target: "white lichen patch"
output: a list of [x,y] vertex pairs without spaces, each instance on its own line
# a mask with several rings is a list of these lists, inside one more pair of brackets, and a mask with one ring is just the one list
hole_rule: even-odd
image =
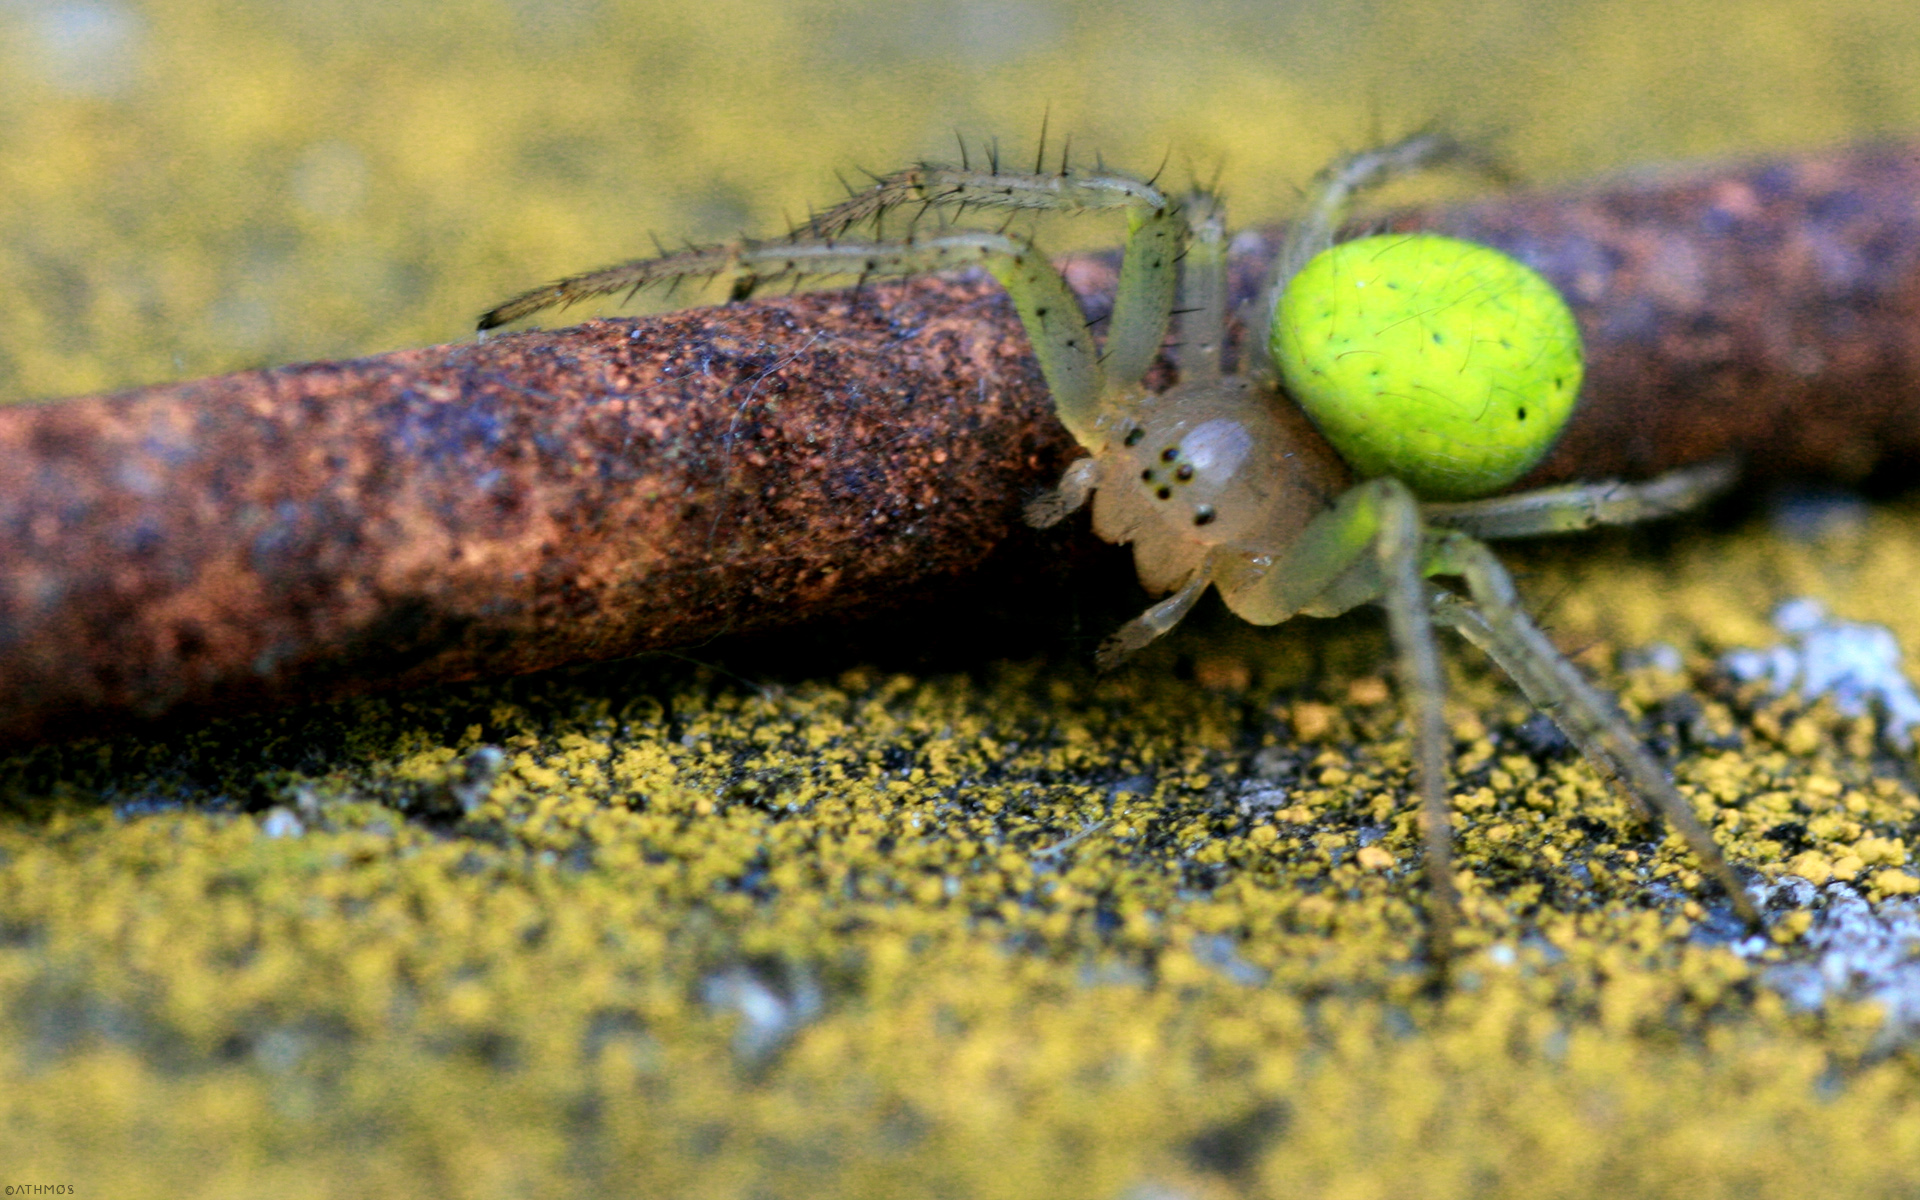
[[1807,701],[1829,696],[1842,713],[1854,717],[1872,712],[1880,718],[1882,734],[1889,743],[1903,750],[1912,746],[1911,728],[1920,722],[1920,700],[1903,669],[1901,649],[1892,631],[1883,626],[1832,619],[1819,601],[1803,597],[1783,603],[1774,613],[1773,624],[1792,641],[1766,649],[1736,649],[1722,657],[1722,666],[1741,682],[1764,682],[1771,692],[1782,694],[1797,690]]
[[[1823,1012],[1835,999],[1876,1004],[1883,1015],[1882,1037],[1886,1042],[1907,1041],[1920,1031],[1920,901],[1906,895],[1872,902],[1848,884],[1835,882],[1820,888],[1808,880],[1790,876],[1759,889],[1758,898],[1771,909],[1791,906],[1790,923],[1805,925],[1791,960],[1764,967],[1759,978],[1801,1012]],[[1755,958],[1769,949],[1767,939],[1755,938],[1738,944],[1735,951]]]

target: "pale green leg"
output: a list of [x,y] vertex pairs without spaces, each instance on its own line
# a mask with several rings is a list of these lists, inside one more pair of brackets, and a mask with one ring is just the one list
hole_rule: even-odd
[[[1132,216],[1104,359],[1094,356],[1082,309],[1058,271],[1035,254],[988,265],[1013,301],[1039,359],[1060,420],[1083,448],[1096,453],[1105,447],[1106,433],[1100,422],[1136,391],[1165,341],[1178,277],[1177,263],[1187,232],[1184,216],[1178,208]],[[1039,528],[1052,525],[1083,506],[1099,482],[1098,466],[1091,458],[1071,464],[1058,487],[1027,505],[1026,520]],[[1191,606],[1191,599],[1172,622]]]
[[961,166],[921,165],[890,174],[823,213],[816,214],[794,232],[795,238],[821,240],[839,237],[848,230],[878,219],[899,208],[963,210],[967,208],[1060,212],[1129,208],[1144,211],[1160,211],[1169,207],[1167,196],[1151,183],[1118,174],[1066,166],[1058,172],[1021,173]]
[[1460,503],[1426,503],[1421,512],[1428,526],[1460,530],[1484,541],[1575,532],[1601,525],[1631,524],[1666,517],[1695,508],[1730,488],[1738,477],[1738,462],[1730,457],[1700,465],[1679,469],[1642,483],[1604,482],[1570,485]]
[[1481,648],[1511,676],[1535,706],[1556,722],[1589,761],[1610,766],[1615,777],[1639,803],[1651,803],[1685,839],[1697,860],[1722,887],[1742,921],[1755,930],[1763,926],[1758,910],[1707,830],[1607,697],[1586,680],[1520,609],[1511,578],[1488,548],[1461,533],[1437,534],[1432,543],[1439,573],[1458,574],[1466,580],[1473,602],[1442,591],[1429,599],[1433,615]]
[[[1232,611],[1254,624],[1278,624],[1306,609],[1324,593],[1346,590],[1354,592],[1353,605],[1377,598],[1381,590],[1377,568],[1367,553],[1378,529],[1378,481],[1348,490],[1331,510],[1317,517],[1283,556],[1262,566],[1252,566],[1244,555],[1213,551],[1177,593],[1126,625],[1102,646],[1097,657],[1105,670],[1173,628],[1212,583],[1218,583]],[[1028,508],[1030,514],[1047,502],[1044,496]],[[1068,471],[1068,481],[1074,480],[1079,464]]]
[[1024,239],[987,231],[959,231],[892,242],[742,242],[629,263],[558,282],[505,304],[482,319],[483,328],[504,323],[551,305],[693,276],[732,275],[737,295],[765,283],[841,275],[865,278],[914,275],[969,266],[985,266],[1009,292],[1033,343],[1061,420],[1081,444],[1095,448],[1104,378],[1079,302],[1052,265]]
[[1187,237],[1186,218],[1177,207],[1154,212],[1129,214],[1129,232],[1108,333],[1104,364],[1107,386],[1119,395],[1136,391],[1164,345],[1179,277],[1179,263]]
[[[783,239],[698,247],[566,278],[515,298],[481,316],[482,331],[553,306],[687,278],[725,276],[733,278],[732,298],[744,299],[764,284],[838,276],[872,277],[913,275],[972,265],[983,265],[1006,288],[1029,334],[1060,418],[1081,445],[1094,452],[1105,444],[1099,419],[1118,398],[1136,389],[1164,344],[1189,228],[1182,210],[1151,184],[1119,175],[1073,169],[1028,174],[923,165],[887,177]],[[1129,235],[1102,369],[1077,298],[1051,264],[1026,239],[989,231],[946,230],[894,240],[849,241],[837,235],[902,205],[917,203],[924,208],[961,209],[971,207],[1049,211],[1127,210]]]
[[1191,236],[1182,265],[1179,307],[1181,314],[1181,339],[1176,355],[1183,382],[1217,379],[1223,374],[1229,288],[1224,207],[1211,193],[1195,192],[1184,201]]
[[1314,256],[1332,245],[1339,228],[1348,218],[1353,202],[1362,194],[1394,180],[1442,164],[1463,164],[1487,175],[1504,178],[1504,173],[1491,159],[1449,136],[1425,131],[1384,147],[1349,155],[1335,162],[1322,173],[1306,208],[1291,226],[1275,269],[1276,295]]
[[1402,696],[1414,741],[1413,785],[1419,792],[1429,891],[1428,928],[1429,960],[1437,974],[1445,975],[1458,919],[1458,900],[1452,876],[1452,838],[1446,781],[1448,737],[1443,714],[1444,678],[1427,610],[1424,555],[1427,542],[1418,504],[1409,489],[1392,478],[1362,483],[1343,494],[1331,509],[1314,519],[1289,551],[1258,576],[1228,569],[1221,585],[1234,612],[1257,624],[1277,624],[1297,614],[1334,615],[1371,600],[1383,604],[1394,644]]
[[1426,603],[1422,557],[1425,540],[1418,504],[1410,490],[1395,480],[1383,480],[1379,489],[1381,504],[1376,552],[1384,584],[1382,599],[1395,648],[1403,704],[1414,736],[1415,780],[1420,794],[1429,896],[1427,933],[1430,965],[1443,979],[1451,956],[1459,903],[1453,880],[1451,814],[1446,783],[1448,736],[1443,713],[1444,677]]
[[[1081,445],[1098,450],[1091,438],[1102,386],[1121,392],[1137,388],[1165,344],[1181,256],[1187,242],[1187,218],[1153,183],[1100,171],[1084,171],[1063,163],[1060,171],[1027,173],[929,165],[899,171],[807,223],[803,236],[829,238],[903,205],[921,204],[923,209],[1020,209],[1063,212],[1127,209],[1127,238],[1106,345],[1106,360],[1091,401],[1085,399],[1086,372],[1074,342],[1085,344],[1085,318],[1067,287],[1047,263],[1004,263],[989,268],[1015,301],[1063,421]],[[1060,312],[1079,316],[1079,328],[1061,328]]]
[[[1382,588],[1378,568],[1368,553],[1378,529],[1381,490],[1390,481],[1375,481],[1349,490],[1326,512],[1315,518],[1286,552],[1277,559],[1255,564],[1242,554],[1214,550],[1177,594],[1121,629],[1099,652],[1104,667],[1113,665],[1171,629],[1211,583],[1218,583],[1232,611],[1253,624],[1276,625],[1303,611],[1325,616],[1380,597]],[[1322,601],[1330,595],[1352,598],[1342,608],[1327,609]],[[1046,496],[1029,506],[1029,513],[1054,511]],[[1068,470],[1063,490],[1076,484],[1081,463]]]
[[[1161,349],[1167,332],[1187,229],[1181,209],[1151,184],[1120,175],[1063,166],[1058,172],[1013,173],[991,168],[920,166],[890,175],[826,213],[815,216],[798,236],[827,239],[903,205],[919,204],[922,210],[979,208],[1063,212],[1126,209],[1129,231],[1107,341],[1103,372],[1093,379],[1093,396],[1087,396],[1088,374],[1079,345],[1085,345],[1084,317],[1075,298],[1050,265],[1038,260],[989,267],[1011,294],[1033,342],[1063,422],[1088,449],[1099,449],[1092,437],[1103,386],[1122,393],[1137,387]],[[1068,313],[1079,321],[1075,328],[1065,328]]]
[[1064,474],[1058,487],[1036,497],[1026,505],[1023,515],[1029,525],[1036,528],[1046,528],[1056,524],[1083,506],[1100,483],[1099,463],[1093,458],[1082,458],[1071,464]]
[[1105,441],[1099,423],[1108,384],[1078,300],[1056,269],[1029,245],[1018,255],[996,257],[985,264],[1011,298],[1038,359],[1059,419],[1083,448],[1097,451]]
[[[1446,736],[1442,710],[1443,684],[1427,614],[1456,630],[1487,652],[1517,683],[1533,704],[1561,726],[1589,760],[1611,773],[1638,802],[1655,806],[1687,841],[1697,859],[1725,890],[1742,919],[1757,928],[1760,916],[1707,831],[1607,699],[1571,665],[1521,611],[1509,576],[1487,548],[1463,533],[1422,531],[1421,507],[1397,481],[1379,480],[1356,486],[1307,527],[1289,553],[1257,575],[1228,561],[1221,584],[1234,611],[1257,624],[1277,624],[1298,613],[1328,616],[1374,599],[1387,609],[1415,746],[1433,901],[1430,932],[1435,964],[1443,964],[1458,906],[1451,887],[1451,834],[1445,794]],[[1459,575],[1467,581],[1473,602],[1423,584],[1425,575]]]
[[481,328],[492,328],[556,305],[693,278],[725,277],[733,281],[732,298],[744,299],[761,286],[778,282],[801,283],[835,276],[860,278],[914,275],[1036,256],[1026,239],[989,231],[954,230],[893,241],[742,240],[724,244],[696,247],[648,259],[639,259],[556,281],[499,305],[481,318]]
[[1177,592],[1153,606],[1140,616],[1124,625],[1101,644],[1096,653],[1096,666],[1103,671],[1111,670],[1123,660],[1172,629],[1185,617],[1212,581],[1210,555]]
[[1315,517],[1285,551],[1270,561],[1248,561],[1239,555],[1222,562],[1220,584],[1230,608],[1245,620],[1258,625],[1278,625],[1300,614],[1332,616],[1380,597],[1382,588],[1378,567],[1367,553],[1378,532],[1384,482],[1376,480],[1350,488],[1326,511]]
[[[1347,156],[1330,165],[1319,177],[1303,212],[1289,225],[1287,237],[1268,274],[1255,311],[1248,315],[1248,328],[1259,331],[1272,330],[1276,308],[1288,284],[1315,255],[1330,247],[1359,195],[1396,179],[1435,166],[1453,163],[1466,165],[1485,175],[1504,179],[1504,173],[1492,159],[1445,135],[1424,131],[1388,146]],[[1252,367],[1261,374],[1276,375],[1263,337],[1249,338]]]
[[[919,205],[921,210],[978,208],[1060,212],[1127,209],[1129,232],[1107,341],[1105,375],[1113,389],[1129,389],[1139,384],[1164,344],[1189,227],[1181,208],[1152,184],[1115,174],[1063,166],[1058,172],[1013,173],[990,168],[922,166],[891,174],[828,212],[814,216],[797,235],[812,239],[831,238],[900,206]],[[1202,196],[1210,215],[1217,209],[1211,197]],[[1213,240],[1223,244],[1224,230]]]

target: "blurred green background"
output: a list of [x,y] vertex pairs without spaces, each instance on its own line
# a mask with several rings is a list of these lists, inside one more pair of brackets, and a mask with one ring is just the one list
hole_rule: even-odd
[[[833,174],[950,154],[955,132],[1027,154],[1045,112],[1054,132],[1118,165],[1220,174],[1240,221],[1274,220],[1329,155],[1433,121],[1494,143],[1534,180],[1574,178],[1653,160],[1763,152],[1920,127],[1920,11],[1905,1],[1495,0],[1468,5],[1366,0],[1272,3],[1241,1],[907,0],[868,4],[807,0],[311,0],[0,0],[0,398],[40,398],[456,339],[483,307],[527,285],[643,252],[649,237],[704,239],[767,231],[839,193]],[[1113,231],[1085,221],[1050,238],[1056,247],[1111,240]]]

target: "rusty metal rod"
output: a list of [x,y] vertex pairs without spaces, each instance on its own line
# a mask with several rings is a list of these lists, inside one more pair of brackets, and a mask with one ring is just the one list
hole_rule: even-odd
[[[877,608],[902,591],[968,572],[1019,530],[1019,504],[1071,457],[1015,318],[990,283],[929,278],[849,292],[815,294],[209,379],[0,410],[0,743],[101,732],[166,713],[238,710],[553,667]],[[1529,482],[1650,473],[1737,449],[1757,472],[1853,478],[1920,452],[1920,146],[1890,145],[1640,178],[1401,214],[1391,227],[1438,229],[1503,247],[1537,266],[1568,294],[1589,340],[1588,390],[1560,446]],[[1112,257],[1089,256],[1068,270],[1097,317],[1112,283]],[[1250,294],[1277,235],[1241,240],[1235,285]]]

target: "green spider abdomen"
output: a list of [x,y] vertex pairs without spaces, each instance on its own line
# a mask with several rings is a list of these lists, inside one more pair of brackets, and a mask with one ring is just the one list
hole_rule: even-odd
[[1289,391],[1361,477],[1398,477],[1425,500],[1460,500],[1491,494],[1514,482],[1547,453],[1573,409],[1584,371],[1578,327],[1560,294],[1532,269],[1495,249],[1436,234],[1370,236],[1336,245],[1314,257],[1290,283],[1275,312],[1270,345]]

